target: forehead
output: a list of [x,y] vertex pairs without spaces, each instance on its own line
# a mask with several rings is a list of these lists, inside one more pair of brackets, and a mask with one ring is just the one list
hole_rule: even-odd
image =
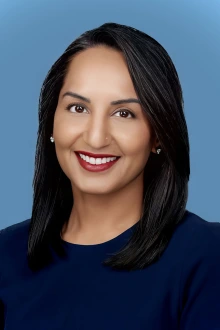
[[121,92],[128,93],[136,95],[132,81],[128,70],[127,65],[122,52],[103,46],[97,46],[83,51],[75,55],[69,64],[63,87],[64,88],[91,89],[95,89],[99,88],[99,91],[108,89],[113,90],[120,89]]

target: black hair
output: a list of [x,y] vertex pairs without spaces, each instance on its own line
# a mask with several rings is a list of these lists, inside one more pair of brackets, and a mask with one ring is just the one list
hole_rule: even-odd
[[144,170],[144,187],[142,215],[130,239],[122,249],[103,261],[103,265],[120,270],[129,270],[142,269],[159,259],[166,247],[176,226],[184,217],[188,195],[188,184],[190,172],[189,147],[188,132],[183,110],[184,105],[182,91],[178,75],[172,60],[161,44],[147,34],[129,26],[113,23],[105,23],[99,27],[85,32],[71,43],[50,69],[42,85],[39,101],[39,124],[36,148],[34,176],[33,181],[33,203],[28,240],[28,250],[27,254],[29,267],[33,270],[37,270],[43,267],[52,260],[51,246],[60,257],[66,257],[60,234],[64,224],[69,218],[74,201],[70,181],[60,166],[55,153],[54,144],[49,140],[53,129],[53,121],[58,99],[70,62],[76,54],[92,47],[103,45],[120,51],[124,56],[134,87],[143,109],[158,139],[162,150],[160,154],[151,153]]

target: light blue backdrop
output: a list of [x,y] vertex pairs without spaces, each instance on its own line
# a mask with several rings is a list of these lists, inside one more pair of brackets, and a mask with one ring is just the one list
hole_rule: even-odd
[[30,1],[0,0],[0,80],[1,84],[0,139],[1,160],[0,165],[0,204],[1,208],[0,229],[15,223],[22,221],[30,217],[32,204],[32,184],[34,165],[35,148],[38,124],[38,101],[41,85],[50,67],[72,41],[84,31],[97,27],[106,22],[115,22],[132,26],[149,34],[162,44],[171,56],[179,74],[183,89],[185,104],[185,113],[189,132],[191,151],[191,176],[189,186],[189,197],[187,205],[188,209],[209,221],[220,221],[219,207],[220,203],[220,158],[219,154],[220,136],[220,0],[192,0],[172,1],[146,0],[126,1],[118,0],[106,1],[34,0]]

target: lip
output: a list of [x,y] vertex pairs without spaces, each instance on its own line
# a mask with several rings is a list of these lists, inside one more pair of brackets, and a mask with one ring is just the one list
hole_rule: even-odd
[[118,161],[120,157],[118,157],[113,161],[111,161],[106,163],[95,165],[96,164],[91,164],[87,162],[81,158],[78,152],[75,152],[75,153],[80,165],[86,170],[92,172],[99,172],[107,170],[111,167]]
[[78,151],[75,151],[75,153],[80,153],[86,155],[90,157],[98,158],[111,157],[115,157],[119,158],[120,156],[113,155],[109,154],[95,154],[88,152],[80,150],[76,150]]

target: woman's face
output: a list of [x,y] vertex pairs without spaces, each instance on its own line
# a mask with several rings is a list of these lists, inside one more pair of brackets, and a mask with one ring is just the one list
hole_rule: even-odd
[[[126,187],[131,184],[140,184],[143,180],[143,171],[151,151],[155,147],[149,123],[139,103],[134,102],[130,103],[124,102],[120,104],[110,104],[114,101],[124,99],[138,99],[125,61],[122,54],[118,51],[103,46],[99,46],[84,51],[75,55],[71,62],[60,93],[54,119],[53,136],[55,140],[55,147],[57,158],[62,169],[71,182],[72,187],[75,192],[79,191],[90,194],[108,194]],[[119,160],[107,170],[96,172],[88,171],[81,166],[76,155],[77,150],[99,154],[108,154],[120,156]],[[76,93],[90,100],[90,103],[70,95],[62,96],[67,92]]]

